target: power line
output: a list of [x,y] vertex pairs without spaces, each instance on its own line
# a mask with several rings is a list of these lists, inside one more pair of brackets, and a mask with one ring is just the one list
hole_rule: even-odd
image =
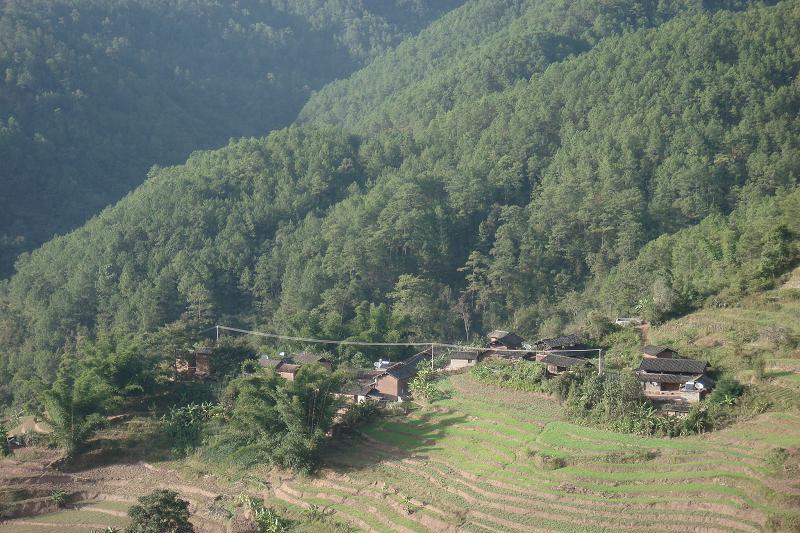
[[[218,339],[220,330],[229,331],[275,339],[302,342],[325,344],[374,347],[413,347],[426,346],[459,349],[469,351],[484,351],[491,350],[492,348],[468,346],[429,341],[427,342],[379,342],[321,339],[291,336],[279,334],[268,333],[225,326],[219,325],[208,329],[216,329]],[[552,350],[517,349],[497,349],[497,351],[507,353],[528,353],[535,351],[542,353],[561,352],[565,351],[572,352],[598,352],[599,349]]]

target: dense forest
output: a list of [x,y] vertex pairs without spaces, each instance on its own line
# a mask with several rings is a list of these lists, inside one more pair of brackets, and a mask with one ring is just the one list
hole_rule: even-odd
[[31,249],[53,236],[76,227],[142,182],[150,166],[180,163],[194,150],[221,146],[231,137],[261,135],[291,123],[311,92],[330,81],[345,76],[459,4],[461,0],[384,0],[376,3],[357,0],[241,0],[226,2],[203,0],[11,0],[0,3],[0,183],[5,193],[0,196],[0,277],[9,275],[17,252]]
[[[61,355],[82,336],[152,331],[188,322],[197,330],[217,322],[333,338],[466,340],[495,327],[513,328],[528,338],[580,328],[595,317],[634,312],[656,321],[702,305],[726,305],[748,291],[766,286],[800,258],[800,81],[800,3],[763,4],[668,2],[652,13],[632,0],[602,3],[474,1],[454,11],[411,40],[377,57],[371,66],[319,93],[303,111],[304,122],[260,138],[241,139],[215,151],[195,152],[184,165],[152,169],[141,187],[76,231],[20,258],[15,276],[0,286],[0,377],[2,401],[22,400],[32,382],[54,380]],[[341,351],[341,360],[379,355]]]

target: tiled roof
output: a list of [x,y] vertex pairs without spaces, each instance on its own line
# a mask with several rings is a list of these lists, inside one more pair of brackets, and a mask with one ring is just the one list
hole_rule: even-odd
[[452,359],[461,360],[477,360],[479,354],[474,351],[457,351],[449,353],[449,359],[454,360]]
[[323,356],[315,354],[309,353],[301,353],[290,356],[291,361],[295,364],[301,365],[304,364],[310,364],[322,362],[326,362],[329,360]]
[[585,359],[577,358],[554,354],[551,353],[546,355],[541,361],[543,364],[554,365],[560,367],[567,367],[567,368],[578,365],[589,364],[589,360]]
[[419,366],[428,360],[427,358],[430,357],[430,352],[426,350],[415,355],[395,365],[387,370],[386,373],[387,374],[398,379],[405,379],[416,375]]
[[573,335],[562,336],[548,339],[539,340],[536,344],[538,346],[542,346],[548,349],[563,347],[568,347],[578,345],[582,343],[582,338],[578,335],[573,334]]
[[267,356],[263,356],[259,358],[258,362],[260,366],[265,367],[277,368],[283,364],[283,361],[280,359],[272,359]]
[[643,372],[654,373],[691,374],[698,375],[704,373],[708,365],[707,361],[687,359],[665,358],[654,358],[656,359],[645,358],[642,361],[638,370]]
[[283,373],[291,373],[293,374],[297,372],[301,367],[300,365],[290,364],[285,363],[279,366],[278,372]]
[[662,346],[647,345],[643,347],[642,352],[648,355],[657,356],[662,353],[668,351],[675,351],[668,347]]

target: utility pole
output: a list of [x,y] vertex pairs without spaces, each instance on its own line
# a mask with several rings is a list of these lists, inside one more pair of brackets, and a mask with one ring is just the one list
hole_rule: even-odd
[[603,351],[602,349],[598,349],[599,358],[598,361],[598,375],[601,375],[603,372]]

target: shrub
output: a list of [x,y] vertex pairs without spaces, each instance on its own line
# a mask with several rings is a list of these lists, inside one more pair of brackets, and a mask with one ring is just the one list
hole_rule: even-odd
[[178,456],[183,456],[201,443],[204,426],[212,415],[215,406],[211,403],[206,402],[202,403],[192,403],[182,407],[170,407],[169,411],[161,418],[165,436],[170,443],[173,453]]
[[446,398],[447,396],[444,392],[436,386],[434,382],[436,377],[435,371],[427,367],[418,370],[417,374],[409,383],[409,389],[416,400],[421,400],[430,403]]
[[537,362],[525,361],[511,361],[495,360],[485,362],[472,368],[469,373],[478,382],[502,386],[523,391],[542,392],[545,381],[545,369],[543,365]]
[[65,490],[59,489],[55,489],[50,494],[50,498],[59,508],[63,507],[66,503],[68,498],[68,494]]
[[194,533],[194,529],[189,520],[188,502],[178,498],[178,494],[174,491],[166,490],[157,490],[138,499],[139,503],[131,507],[128,512],[131,522],[126,529],[126,533]]
[[346,431],[353,431],[357,428],[367,423],[378,416],[379,412],[377,404],[370,401],[360,403],[356,403],[349,405],[340,420],[339,427]]
[[0,457],[4,457],[10,455],[11,451],[9,443],[6,437],[6,431],[4,426],[0,423]]
[[708,397],[708,402],[713,403],[719,403],[727,405],[733,405],[736,401],[745,391],[745,387],[734,378],[724,377],[717,382],[715,387]]

